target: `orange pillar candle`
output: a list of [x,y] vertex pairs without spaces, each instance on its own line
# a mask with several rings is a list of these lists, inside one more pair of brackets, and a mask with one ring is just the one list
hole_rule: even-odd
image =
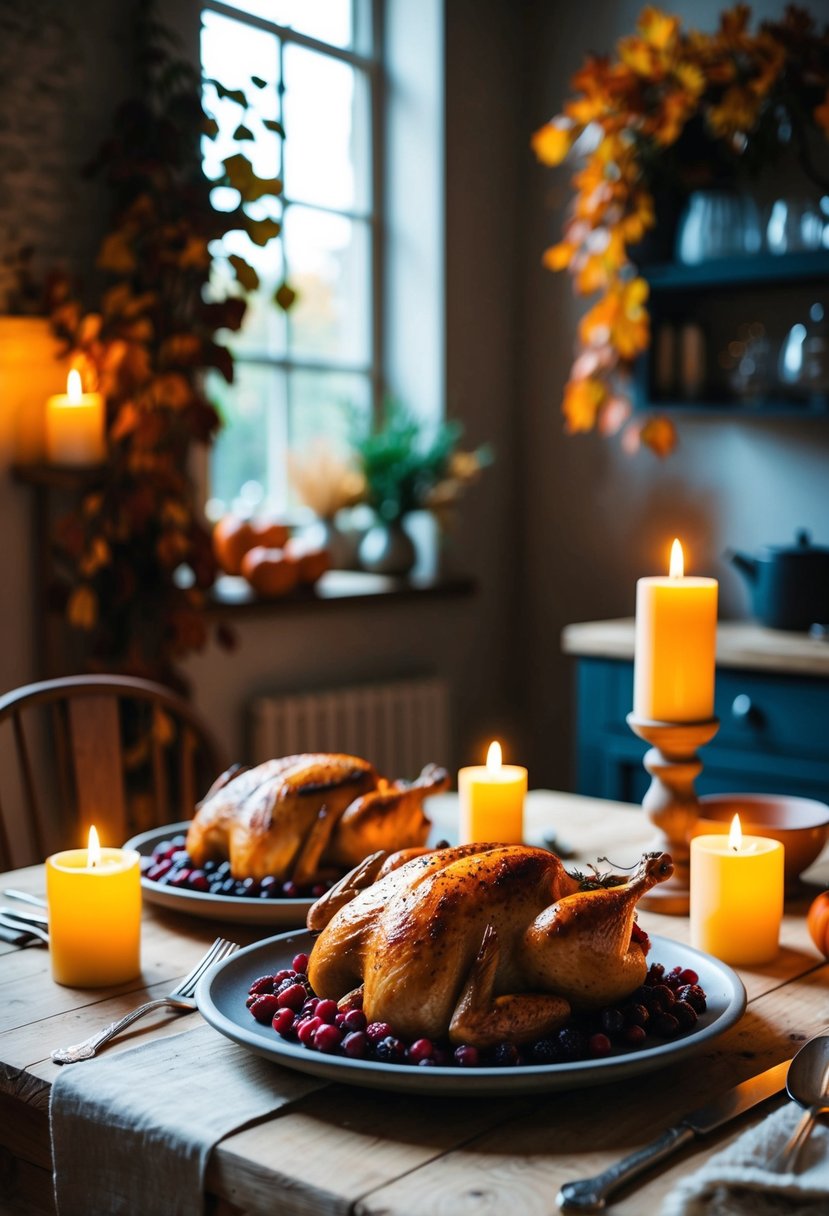
[[46,877],[52,974],[57,983],[75,987],[98,987],[116,985],[140,975],[140,931],[141,911],[140,858],[137,852],[99,846],[96,831],[91,828],[88,848],[65,851],[49,857],[46,862]]
[[735,815],[729,835],[706,835],[693,838],[690,843],[690,944],[730,964],[747,965],[768,963],[777,956],[784,895],[784,847],[779,841],[757,836],[741,836],[739,817]]
[[675,539],[672,550],[669,575],[641,578],[637,581],[633,715],[644,720],[682,723],[710,719],[713,713],[716,646],[717,579],[684,576],[684,562],[681,545]]
[[57,394],[48,398],[46,413],[46,451],[48,462],[59,465],[86,466],[101,463],[105,455],[105,424],[104,397],[99,393],[83,392],[79,372],[75,368],[68,373],[66,394]]
[[486,766],[471,766],[460,769],[458,775],[460,814],[459,830],[461,843],[484,841],[507,843],[521,843],[523,839],[523,817],[524,801],[527,789],[527,769],[520,766],[503,764],[500,744],[493,742],[488,751]]

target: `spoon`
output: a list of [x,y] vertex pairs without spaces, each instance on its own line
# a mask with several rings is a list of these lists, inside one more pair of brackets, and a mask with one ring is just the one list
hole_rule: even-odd
[[788,1141],[770,1163],[771,1169],[783,1172],[795,1172],[799,1155],[809,1136],[817,1116],[829,1110],[829,1033],[812,1038],[798,1051],[788,1070],[786,1086],[790,1098],[805,1108],[803,1116]]

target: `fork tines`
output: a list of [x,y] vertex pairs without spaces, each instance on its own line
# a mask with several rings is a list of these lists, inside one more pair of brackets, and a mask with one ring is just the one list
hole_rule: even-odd
[[239,949],[239,945],[219,936],[212,944],[210,948],[200,959],[192,970],[176,987],[173,995],[184,997],[192,997],[194,993],[198,982],[206,971],[217,962],[221,961]]

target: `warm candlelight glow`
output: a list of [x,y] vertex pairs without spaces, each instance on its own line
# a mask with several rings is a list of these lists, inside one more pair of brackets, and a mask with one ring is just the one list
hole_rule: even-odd
[[673,542],[670,556],[669,575],[671,579],[678,579],[684,577],[684,556],[682,547],[678,538],[675,538]]
[[732,851],[736,852],[740,852],[742,845],[742,830],[739,815],[735,814],[730,825],[729,838],[729,846]]
[[502,766],[502,750],[499,741],[493,741],[490,745],[488,750],[486,764],[487,770],[491,772],[498,772]]
[[101,856],[101,850],[98,833],[94,825],[90,827],[88,839],[87,862],[88,868],[92,869],[100,864]]
[[83,388],[80,374],[77,369],[71,369],[68,374],[67,379],[67,395],[70,403],[76,405],[81,404],[83,393]]

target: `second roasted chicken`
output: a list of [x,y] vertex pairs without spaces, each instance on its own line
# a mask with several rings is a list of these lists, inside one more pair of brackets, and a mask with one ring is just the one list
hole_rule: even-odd
[[225,774],[214,785],[200,805],[188,831],[186,849],[197,867],[209,859],[229,860],[233,877],[261,879],[267,875],[301,884],[312,882],[323,867],[350,868],[375,850],[391,850],[424,845],[431,824],[422,810],[425,797],[448,787],[448,773],[434,765],[427,766],[414,783],[390,782],[377,774],[373,766],[361,758],[344,754],[310,753],[271,760],[256,767]]

